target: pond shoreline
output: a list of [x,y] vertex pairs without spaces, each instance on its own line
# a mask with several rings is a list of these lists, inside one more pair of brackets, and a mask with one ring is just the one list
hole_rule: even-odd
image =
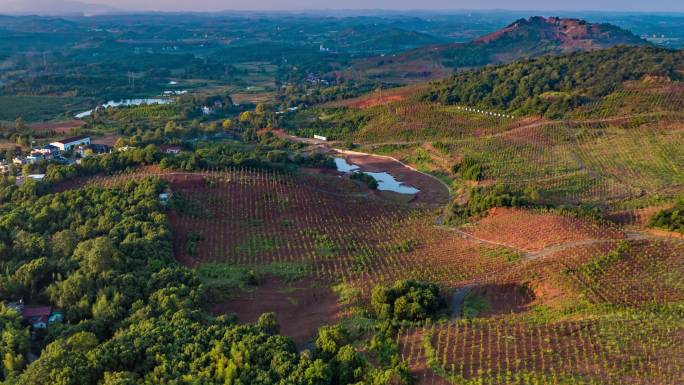
[[449,203],[451,192],[449,186],[436,177],[418,170],[394,158],[387,156],[370,154],[334,148],[334,143],[315,139],[297,137],[286,133],[282,129],[272,130],[276,136],[289,140],[309,145],[310,151],[315,151],[335,157],[342,157],[349,163],[357,165],[361,168],[370,172],[387,172],[405,184],[420,190],[413,198],[411,203],[417,205],[437,206],[441,207]]
[[385,171],[379,172],[368,171],[355,164],[348,163],[346,159],[341,157],[334,158],[337,167],[337,171],[348,174],[351,174],[359,172],[373,177],[378,183],[377,189],[380,191],[389,191],[404,195],[415,195],[421,191],[409,185],[408,185],[402,181],[398,180],[391,174]]

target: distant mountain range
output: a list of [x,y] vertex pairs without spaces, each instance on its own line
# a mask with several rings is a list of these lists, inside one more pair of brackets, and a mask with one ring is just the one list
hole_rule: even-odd
[[362,63],[357,63],[357,68],[374,69],[377,77],[379,72],[388,73],[390,78],[438,78],[455,69],[465,69],[510,62],[515,60],[576,51],[589,51],[621,45],[650,45],[650,43],[628,31],[610,24],[596,24],[577,19],[559,18],[554,17],[548,18],[536,16],[528,19],[520,19],[504,28],[466,43],[451,43],[421,47],[392,57],[378,57],[369,59]]
[[92,4],[69,0],[18,0],[7,3],[0,2],[0,13],[7,14],[15,14],[24,15],[28,14],[53,16],[72,15],[94,15],[118,12],[116,8],[103,5]]

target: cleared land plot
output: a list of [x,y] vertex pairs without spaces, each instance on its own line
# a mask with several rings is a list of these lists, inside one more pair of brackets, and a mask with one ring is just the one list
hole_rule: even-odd
[[85,122],[81,120],[68,120],[66,121],[40,123],[30,124],[29,127],[32,130],[38,132],[54,132],[59,134],[68,133],[73,130],[81,127]]
[[292,337],[296,345],[300,348],[304,348],[307,342],[315,335],[318,328],[325,324],[331,324],[335,322],[340,311],[336,296],[329,287],[306,280],[288,283],[282,280],[268,278],[256,286],[243,290],[237,290],[233,293],[233,297],[226,301],[215,305],[211,308],[211,312],[216,315],[227,314],[235,314],[240,322],[256,322],[263,313],[271,312],[275,313],[281,326],[280,333]]

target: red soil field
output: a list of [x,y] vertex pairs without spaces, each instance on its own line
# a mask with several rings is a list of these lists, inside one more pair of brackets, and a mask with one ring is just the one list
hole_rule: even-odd
[[325,324],[332,324],[337,320],[340,306],[337,302],[337,297],[328,286],[305,280],[288,283],[281,280],[268,279],[254,288],[247,291],[238,292],[235,298],[214,306],[211,310],[213,315],[235,314],[240,322],[252,323],[256,321],[262,313],[274,312],[278,318],[282,334],[292,337],[298,348],[302,349],[308,341],[315,336],[318,328]]
[[360,109],[364,109],[372,107],[379,105],[385,105],[394,102],[404,100],[404,97],[400,95],[388,95],[386,96],[381,96],[373,97],[362,100],[357,101],[349,104],[349,107],[354,108]]
[[331,107],[345,107],[357,109],[364,109],[374,107],[380,105],[385,105],[404,100],[427,89],[426,85],[416,85],[414,86],[410,86],[391,89],[380,92],[375,92],[358,97],[341,101],[330,102],[327,105]]
[[487,308],[477,315],[480,317],[490,317],[502,315],[508,315],[512,313],[519,313],[529,309],[529,305],[533,303],[534,299],[534,293],[530,291],[523,286],[509,283],[510,284],[488,284],[480,286],[473,290],[470,295],[479,295],[485,297],[487,301]]
[[535,305],[547,305],[552,307],[570,299],[577,298],[582,289],[574,279],[563,272],[571,268],[580,266],[609,253],[617,246],[620,240],[608,240],[598,243],[580,245],[552,252],[539,258],[527,258],[505,270],[501,270],[482,283],[483,286],[506,287],[522,285],[527,286],[533,293],[533,300],[526,306]]
[[41,132],[54,132],[62,134],[67,133],[73,130],[81,127],[85,122],[81,120],[71,120],[67,121],[57,122],[42,123],[38,123],[27,125],[31,130]]
[[110,146],[110,147],[114,147],[115,144],[117,140],[120,136],[115,134],[109,134],[111,135],[107,135],[96,138],[93,138],[92,141],[95,144],[102,144]]
[[515,208],[495,208],[490,211],[488,215],[479,221],[475,226],[463,229],[474,237],[530,252],[538,251],[556,245],[595,239],[621,239],[625,237],[623,232],[616,227],[610,227],[606,224],[599,224],[586,219],[574,218],[551,213],[545,213]]
[[[358,190],[347,178],[322,174],[300,174],[295,176],[269,172],[242,170],[203,173],[163,172],[149,166],[132,173],[109,177],[102,176],[60,184],[59,189],[74,188],[89,183],[110,186],[149,176],[158,176],[171,182],[171,190],[189,197],[210,214],[193,217],[168,211],[174,237],[173,245],[176,258],[185,265],[192,266],[209,262],[229,262],[239,264],[257,264],[273,262],[303,262],[309,264],[314,278],[326,281],[332,279],[349,283],[367,294],[374,285],[405,278],[418,278],[439,283],[447,291],[467,283],[485,281],[491,276],[508,270],[516,264],[486,251],[498,247],[467,239],[451,230],[435,226],[436,210],[391,203]],[[187,252],[188,236],[192,231],[202,235],[193,256]]]

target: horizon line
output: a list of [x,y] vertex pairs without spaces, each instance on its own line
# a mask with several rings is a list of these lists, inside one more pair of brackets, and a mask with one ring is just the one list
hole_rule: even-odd
[[[134,15],[155,14],[200,15],[230,13],[246,14],[273,13],[293,14],[310,13],[355,13],[359,14],[368,13],[410,13],[414,12],[447,14],[468,13],[492,13],[501,12],[530,14],[535,13],[604,13],[621,14],[684,15],[684,10],[669,11],[657,10],[603,10],[581,9],[577,10],[561,9],[526,9],[518,10],[503,8],[445,8],[439,9],[423,8],[323,8],[279,9],[254,9],[250,10],[230,9],[197,11],[185,10],[146,10],[120,9],[103,5],[104,10],[96,11],[88,10],[68,12],[44,12],[38,11],[0,12],[0,16],[79,16]],[[82,3],[88,6],[100,6],[99,4],[89,3]]]

